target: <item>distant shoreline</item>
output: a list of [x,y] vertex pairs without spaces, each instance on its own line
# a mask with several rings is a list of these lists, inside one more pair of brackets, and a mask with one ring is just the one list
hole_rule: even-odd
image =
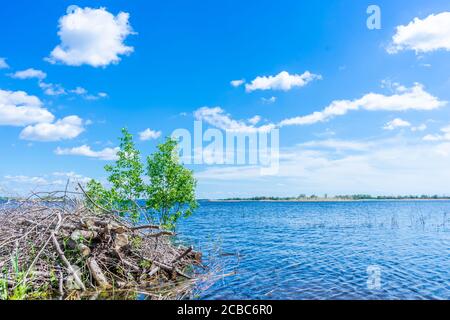
[[[398,198],[362,199],[349,199],[327,198],[305,199],[197,199],[197,201],[208,202],[234,203],[249,202],[262,202],[297,203],[321,203],[344,202],[371,202],[394,201],[400,202],[405,201],[450,201],[450,197],[448,198],[440,197],[442,198]],[[16,198],[4,198],[0,197],[0,202],[16,201],[19,202],[26,201],[26,199]]]
[[392,201],[396,201],[400,202],[405,201],[450,201],[450,198],[425,199],[409,198],[401,199],[397,199],[393,198],[391,199],[388,198],[384,199],[303,199],[281,200],[259,200],[245,199],[239,200],[217,199],[203,199],[199,201],[214,202],[230,203],[253,202],[269,202],[290,203],[288,202],[295,203],[325,203],[330,202],[328,203],[335,202],[373,202]]

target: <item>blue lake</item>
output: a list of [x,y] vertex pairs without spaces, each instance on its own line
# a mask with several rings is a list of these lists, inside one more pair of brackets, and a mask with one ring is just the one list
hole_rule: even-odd
[[205,262],[220,266],[223,273],[237,272],[202,289],[199,299],[450,299],[450,201],[369,201],[364,202],[325,202],[320,203],[268,202],[201,202],[198,211],[191,217],[180,223],[178,230],[181,241],[192,244],[205,253]]

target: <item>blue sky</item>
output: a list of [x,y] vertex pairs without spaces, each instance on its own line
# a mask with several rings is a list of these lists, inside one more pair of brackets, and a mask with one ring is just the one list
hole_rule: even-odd
[[[150,154],[158,142],[177,128],[192,130],[194,119],[203,120],[205,126],[227,130],[226,123],[236,123],[253,128],[269,125],[280,128],[280,173],[263,178],[253,166],[198,165],[192,167],[199,181],[198,197],[215,198],[232,196],[365,193],[380,194],[450,194],[448,183],[450,176],[450,74],[450,3],[446,1],[332,1],[198,1],[194,2],[178,1],[18,1],[4,2],[0,15],[0,27],[3,31],[0,52],[0,117],[0,191],[5,194],[25,193],[31,189],[59,186],[67,177],[84,181],[89,177],[104,180],[103,167],[114,152],[121,127],[127,127],[136,136],[137,144],[145,154]],[[368,30],[366,8],[373,3],[381,8],[381,30]],[[343,114],[320,113],[318,121],[300,118],[323,110],[335,102],[343,106]],[[82,35],[70,31],[72,24],[81,25]],[[212,117],[206,118],[200,110],[215,110]],[[245,83],[236,87],[229,82],[245,78]],[[259,76],[265,83],[265,87],[256,81],[253,90],[248,89]],[[139,133],[147,129],[147,139],[139,140]],[[22,113],[24,107],[36,112],[30,115]],[[95,26],[105,26],[101,34],[95,32]],[[257,124],[247,121],[256,116],[261,119]]]

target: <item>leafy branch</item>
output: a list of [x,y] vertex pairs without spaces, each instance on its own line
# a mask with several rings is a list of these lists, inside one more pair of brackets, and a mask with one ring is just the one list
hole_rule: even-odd
[[[183,217],[189,217],[198,206],[195,196],[196,181],[192,172],[186,168],[180,163],[177,151],[178,141],[168,137],[164,143],[158,145],[157,151],[146,159],[146,167],[141,161],[141,154],[134,144],[132,135],[126,129],[122,129],[122,136],[120,140],[120,146],[115,163],[105,166],[105,170],[109,175],[107,179],[110,185],[109,189],[105,188],[100,182],[92,180],[88,183],[86,194],[91,199],[99,206],[111,212],[130,219],[133,223],[140,223],[144,220],[150,223],[156,223],[167,229],[174,229],[178,220]],[[144,207],[139,204],[146,202]]]

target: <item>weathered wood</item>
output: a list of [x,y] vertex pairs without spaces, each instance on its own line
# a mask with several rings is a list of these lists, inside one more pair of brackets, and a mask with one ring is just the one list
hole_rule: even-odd
[[160,269],[160,267],[158,266],[154,268],[148,273],[148,277],[151,277],[157,273]]
[[115,250],[119,251],[124,247],[128,246],[129,244],[129,242],[128,235],[124,233],[125,234],[116,234],[114,238],[114,242]]
[[154,229],[158,230],[162,228],[161,227],[157,225],[143,225],[139,226],[130,228],[130,230],[135,231],[149,229]]
[[92,257],[87,260],[87,264],[89,268],[90,272],[92,276],[95,280],[98,286],[102,288],[102,289],[106,289],[111,287],[107,280],[98,263],[95,259],[95,258]]
[[84,291],[87,289],[79,277],[77,273],[74,268],[67,259],[64,253],[61,249],[57,240],[54,233],[52,231],[51,237],[56,250],[59,256],[65,265],[71,275],[73,276],[74,280],[79,287]]
[[191,245],[189,248],[185,250],[182,254],[175,258],[172,262],[172,264],[175,263],[183,258],[189,254],[193,249],[193,248]]
[[146,235],[149,237],[154,237],[156,238],[162,236],[175,236],[176,234],[172,232],[166,231],[162,231],[157,233],[151,234]]
[[177,277],[192,279],[190,275],[184,273],[186,267],[193,265],[194,252],[191,247],[176,248],[167,237],[175,234],[156,225],[134,226],[112,214],[106,215],[91,211],[84,201],[75,201],[71,205],[61,201],[63,205],[45,201],[25,202],[20,209],[14,208],[0,216],[0,269],[13,270],[13,262],[18,261],[26,270],[24,278],[6,277],[8,295],[23,284],[30,288],[29,292],[39,291],[45,286],[55,299],[89,298],[92,294],[91,290],[108,292],[113,286],[121,292],[134,291],[160,298],[174,298],[185,295],[193,288],[186,284],[182,291],[171,287],[170,279]]
[[70,238],[75,241],[77,242],[87,240],[89,241],[97,237],[98,235],[98,233],[94,231],[86,230],[77,230],[73,231]]

